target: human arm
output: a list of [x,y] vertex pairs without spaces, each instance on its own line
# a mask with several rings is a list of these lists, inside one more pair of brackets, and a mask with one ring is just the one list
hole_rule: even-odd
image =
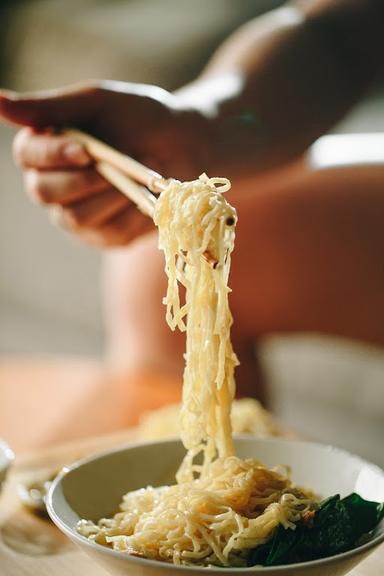
[[[226,41],[213,57],[199,78],[188,86],[172,95],[155,87],[117,83],[103,83],[36,97],[0,97],[0,115],[14,122],[34,127],[77,125],[146,163],[166,176],[189,179],[204,171],[210,174],[223,174],[235,180],[283,163],[302,152],[317,136],[329,128],[362,94],[382,69],[382,13],[384,6],[380,0],[343,0],[337,3],[326,0],[313,0],[307,3],[289,4],[247,24]],[[58,204],[64,207],[62,217],[66,226],[91,241],[101,244],[123,245],[151,228],[151,223],[142,217],[95,173],[86,156],[63,160],[56,151],[64,146],[58,137],[24,129],[16,140],[15,157],[24,168],[29,193],[37,201],[47,205]]]
[[32,95],[21,95],[4,92],[0,94],[0,117],[25,126],[17,135],[14,142],[14,156],[17,163],[22,167],[28,194],[33,201],[48,206],[61,207],[59,214],[63,225],[87,241],[99,245],[123,245],[154,228],[152,222],[138,212],[124,196],[115,190],[96,172],[93,162],[83,147],[60,133],[58,129],[65,126],[77,126],[93,134],[122,151],[130,154],[165,175],[172,159],[173,175],[180,178],[194,177],[198,160],[196,125],[200,118],[197,112],[179,110],[175,98],[169,93],[157,87],[106,81],[101,81]]
[[211,116],[209,143],[211,147],[210,165],[216,173],[224,173],[230,177],[249,175],[281,164],[300,154],[319,136],[330,128],[367,90],[375,79],[383,73],[384,21],[384,4],[379,0],[311,0],[307,2],[292,2],[251,21],[238,30],[219,47],[198,79],[177,93],[185,102],[205,109]]

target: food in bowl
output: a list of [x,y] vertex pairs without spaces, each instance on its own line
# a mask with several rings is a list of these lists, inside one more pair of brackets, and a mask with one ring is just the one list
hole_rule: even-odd
[[[82,536],[77,529],[78,522],[86,517],[96,524],[99,519],[112,517],[127,492],[134,492],[144,486],[158,487],[172,484],[184,452],[183,444],[176,440],[136,444],[106,452],[72,465],[61,474],[55,482],[49,494],[47,505],[50,516],[60,529],[88,554],[115,576],[180,576],[192,573],[203,576],[208,572],[216,576],[232,574],[240,575],[248,572],[259,576],[330,576],[335,574],[343,576],[384,540],[384,519],[367,538],[351,550],[325,558],[298,563],[275,566],[232,567],[188,565],[179,565],[136,556],[98,544],[93,540]],[[283,461],[291,467],[293,483],[303,486],[311,486],[316,494],[326,495],[339,493],[343,498],[354,491],[366,500],[381,501],[384,496],[384,472],[377,467],[343,450],[309,442],[279,438],[257,438],[248,436],[234,437],[236,453],[243,460],[258,458],[270,469]]]
[[365,500],[355,493],[343,498],[337,495],[320,502],[312,493],[294,485],[286,474],[262,466],[255,460],[230,457],[223,460],[218,459],[210,466],[208,474],[191,482],[156,488],[150,487],[127,493],[124,497],[119,512],[110,519],[104,518],[97,523],[81,520],[78,525],[79,532],[98,543],[129,554],[172,563],[188,565],[233,567],[261,565],[270,566],[308,561],[344,552],[352,548],[376,527],[384,515],[383,505]]
[[[363,501],[356,493],[343,500],[338,496],[321,503],[309,489],[293,484],[289,470],[282,467],[270,469],[254,458],[243,459],[236,455],[232,435],[230,413],[235,390],[234,371],[238,361],[231,344],[230,333],[232,318],[228,302],[228,280],[237,214],[221,194],[229,189],[229,181],[221,178],[209,178],[203,174],[197,181],[183,183],[171,181],[157,202],[154,219],[159,228],[160,247],[165,253],[168,288],[165,300],[167,321],[171,328],[186,331],[186,350],[180,432],[187,453],[176,475],[177,485],[143,488],[125,494],[119,512],[111,518],[103,518],[96,523],[83,518],[78,525],[78,532],[98,543],[130,555],[181,565],[232,567],[244,567],[260,564],[271,565],[308,560],[344,551],[355,545],[363,534],[371,531],[380,520],[383,510],[381,504]],[[185,287],[185,304],[180,301],[179,284]]]

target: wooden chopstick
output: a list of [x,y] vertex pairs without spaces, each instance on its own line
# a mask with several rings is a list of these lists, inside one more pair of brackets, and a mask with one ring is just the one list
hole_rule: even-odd
[[[89,154],[96,160],[96,168],[99,173],[117,189],[134,202],[141,212],[150,217],[153,218],[156,201],[154,194],[158,194],[166,188],[167,182],[161,175],[130,157],[122,153],[101,141],[77,129],[66,129],[62,133],[71,138],[84,145]],[[207,262],[215,268],[217,264],[217,260],[209,251],[205,251],[203,256]]]
[[123,154],[110,146],[88,134],[76,129],[68,129],[62,132],[70,138],[84,145],[89,154],[96,160],[96,168],[99,173],[116,188],[136,204],[140,211],[149,217],[153,218],[156,197],[149,191],[159,194],[166,186],[166,181],[161,175],[128,156]]
[[97,162],[96,167],[97,171],[109,182],[133,202],[142,213],[153,219],[156,197],[146,188],[138,184],[111,164],[104,162]]
[[158,194],[166,188],[167,184],[166,180],[158,173],[130,157],[122,153],[110,146],[88,134],[76,129],[67,129],[62,132],[69,137],[84,145],[92,157],[101,162],[104,162],[113,166],[125,174],[131,179],[141,184],[147,188],[153,193]]

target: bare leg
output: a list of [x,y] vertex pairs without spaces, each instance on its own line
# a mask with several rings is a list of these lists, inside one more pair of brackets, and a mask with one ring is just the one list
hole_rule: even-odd
[[[254,352],[254,342],[265,335],[281,332],[316,332],[352,338],[380,344],[384,344],[384,270],[382,266],[382,255],[384,248],[384,230],[382,225],[384,165],[326,168],[315,171],[302,160],[286,168],[258,180],[236,185],[231,193],[231,200],[238,210],[239,220],[230,284],[233,290],[230,303],[235,321],[232,333],[234,347],[242,363],[237,373],[238,395],[252,395],[265,400],[266,392]],[[105,258],[105,300],[108,360],[111,368],[127,376],[147,372],[175,381],[175,397],[180,394],[183,364],[184,336],[170,331],[165,322],[162,301],[166,283],[162,254],[158,252],[155,231],[123,250],[111,252]]]

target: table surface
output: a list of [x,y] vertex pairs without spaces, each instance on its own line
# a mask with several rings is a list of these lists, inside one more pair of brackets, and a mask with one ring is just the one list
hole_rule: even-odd
[[[138,438],[136,430],[128,430],[105,436],[77,441],[38,452],[25,455],[18,461],[9,477],[0,500],[0,576],[72,576],[82,576],[87,573],[96,576],[107,576],[107,572],[96,564],[79,550],[50,522],[32,514],[21,507],[16,490],[17,484],[23,479],[46,473],[48,470],[57,469],[79,458],[111,446],[123,445]],[[356,568],[350,572],[350,576],[384,576],[384,546],[382,545]]]

